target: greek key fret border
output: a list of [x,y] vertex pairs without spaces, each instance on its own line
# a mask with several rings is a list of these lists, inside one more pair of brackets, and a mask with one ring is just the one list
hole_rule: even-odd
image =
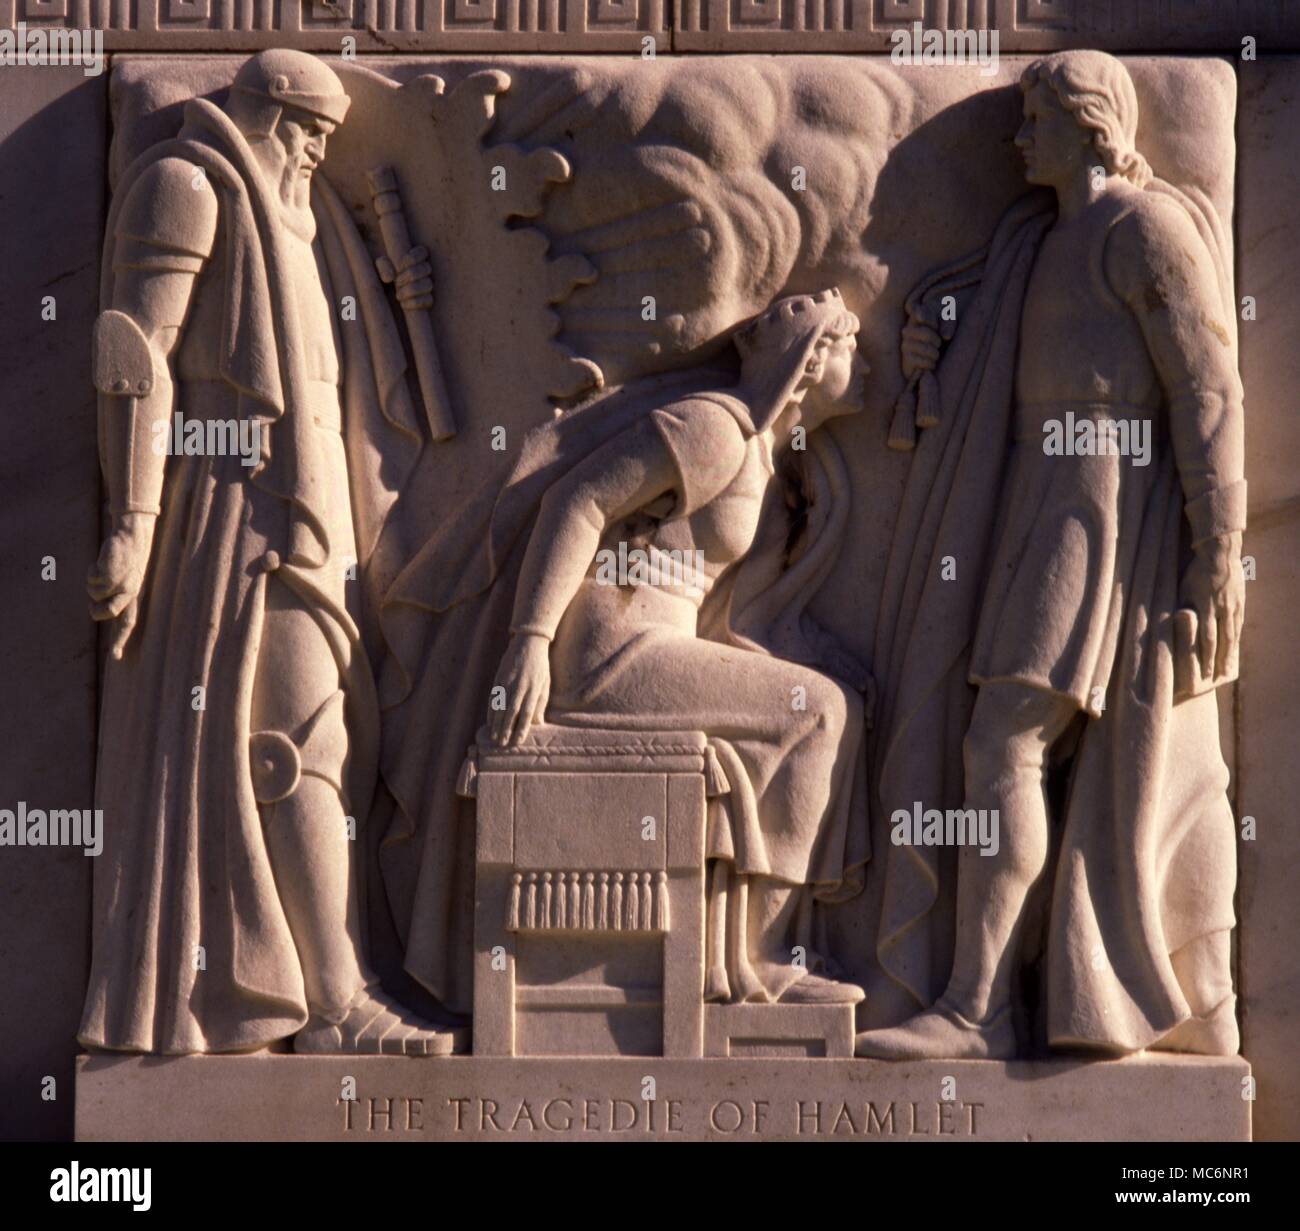
[[424,52],[443,51],[644,51],[648,35],[661,51],[889,51],[894,34],[919,22],[927,29],[997,31],[1000,52],[1032,52],[1067,46],[1093,46],[1122,51],[1233,51],[1247,33],[1258,39],[1260,53],[1300,50],[1300,0],[0,0],[0,28],[103,30],[105,51],[246,51],[280,44],[321,51],[337,49],[346,35],[356,39],[356,51]]

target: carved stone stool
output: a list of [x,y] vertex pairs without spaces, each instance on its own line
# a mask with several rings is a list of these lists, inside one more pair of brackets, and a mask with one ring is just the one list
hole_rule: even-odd
[[706,740],[704,734],[611,731],[542,725],[519,748],[497,749],[482,731],[462,773],[461,794],[477,796],[474,1054],[504,1056],[544,1055],[701,1057],[704,1053],[704,872]]
[[709,1004],[705,1006],[705,1056],[760,1058],[815,1058],[848,1059],[854,1056],[855,1018],[853,1005],[767,1004],[748,1003],[744,1004]]

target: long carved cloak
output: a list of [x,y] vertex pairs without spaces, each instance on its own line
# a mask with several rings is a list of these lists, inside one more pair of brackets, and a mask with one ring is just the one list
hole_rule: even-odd
[[[298,325],[277,236],[275,203],[262,186],[245,141],[223,113],[205,99],[192,101],[180,137],[153,147],[124,172],[109,213],[100,300],[112,305],[117,216],[134,180],[158,159],[178,156],[202,168],[219,194],[226,272],[226,326],[218,345],[230,416],[264,423],[263,465],[251,473],[235,457],[168,457],[163,501],[136,627],[121,661],[106,663],[95,804],[104,811],[105,846],[95,869],[92,969],[79,1039],[86,1045],[164,1053],[242,1050],[292,1034],[307,1017],[301,968],[268,861],[250,775],[249,727],[266,581],[262,563],[268,549],[281,555],[286,581],[328,613],[333,636],[371,645],[373,602],[364,597],[379,583],[390,511],[421,447],[399,337],[368,255],[339,199],[318,173],[312,204],[334,294],[356,296],[359,320],[342,325],[344,434],[363,596],[357,620],[313,593],[312,572],[329,553],[316,494],[311,416],[302,409]],[[350,796],[362,817],[373,789],[378,737],[374,685],[364,654],[352,654],[357,667],[345,682],[351,750]]]
[[[1213,692],[1174,703],[1173,629],[1182,559],[1183,497],[1171,449],[1164,450],[1140,524],[1122,527],[1141,543],[1130,575],[1119,582],[1124,597],[1123,630],[1102,716],[1088,720],[1076,747],[1061,825],[1045,946],[1047,1041],[1134,1050],[1150,1045],[1191,1015],[1170,957],[1190,941],[1234,926],[1235,842]],[[906,989],[920,1010],[943,992],[951,966],[955,866],[934,848],[891,845],[886,830],[894,809],[963,807],[962,745],[975,695],[966,674],[1005,477],[1021,311],[1037,248],[1053,219],[1051,206],[1035,193],[1009,209],[986,252],[978,290],[938,368],[941,424],[924,432],[913,457],[883,589],[874,664],[883,684],[875,748],[877,860],[874,874],[884,878],[876,957],[883,976]],[[1206,212],[1182,197],[1222,269],[1223,247]],[[956,578],[944,581],[940,562],[949,555],[960,562]]]

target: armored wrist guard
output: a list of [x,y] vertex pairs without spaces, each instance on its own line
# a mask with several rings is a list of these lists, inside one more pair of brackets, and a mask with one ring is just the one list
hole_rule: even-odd
[[111,309],[100,313],[94,329],[93,372],[95,386],[105,397],[100,406],[100,434],[101,460],[110,497],[110,510],[115,516],[125,513],[159,513],[166,451],[157,447],[155,420],[168,421],[170,405],[157,405],[151,398],[157,383],[157,363],[151,343],[134,319],[124,312]]

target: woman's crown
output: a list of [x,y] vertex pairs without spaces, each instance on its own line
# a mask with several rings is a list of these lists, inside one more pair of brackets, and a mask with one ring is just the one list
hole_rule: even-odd
[[856,331],[857,319],[848,310],[837,287],[831,287],[814,293],[787,296],[777,300],[763,313],[741,328],[736,335],[736,344],[742,356],[765,346],[773,336],[797,332],[801,334],[813,329],[849,325],[848,331]]

